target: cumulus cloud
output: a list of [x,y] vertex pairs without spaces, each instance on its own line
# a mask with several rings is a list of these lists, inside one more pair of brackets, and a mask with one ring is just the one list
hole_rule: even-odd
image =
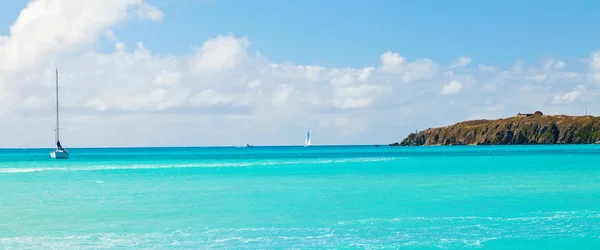
[[[82,45],[93,43],[99,36],[111,28],[115,24],[123,21],[127,18],[129,9],[138,7],[155,12],[159,11],[150,5],[144,3],[140,0],[105,0],[101,1],[85,0],[38,0],[31,2],[23,9],[15,22],[10,28],[10,34],[2,40],[0,51],[0,71],[16,71],[28,67],[36,66],[40,62],[62,51],[68,51]],[[147,17],[151,18],[156,17],[156,12]]]
[[470,64],[472,60],[470,57],[466,56],[462,56],[460,57],[450,65],[450,68],[461,68],[466,66]]
[[163,14],[160,10],[153,6],[145,3],[141,3],[136,9],[136,13],[137,17],[143,19],[147,19],[155,21],[159,21],[163,19]]
[[561,104],[566,104],[571,103],[579,99],[582,94],[586,89],[584,85],[579,85],[575,87],[575,89],[562,95],[558,95],[554,96],[553,101],[554,103]]
[[327,128],[332,128],[337,129],[341,131],[341,135],[346,137],[348,136],[352,136],[356,135],[365,131],[367,127],[367,122],[364,120],[359,118],[337,117],[332,117],[334,118],[325,119],[319,123],[318,127]]
[[408,62],[408,60],[397,53],[389,51],[384,53],[380,57],[380,71],[384,73],[388,73],[396,75],[402,80],[406,82],[425,79],[431,79],[437,75],[438,65],[430,59],[418,59],[412,62]]
[[226,36],[218,36],[207,41],[203,45],[194,56],[191,61],[192,68],[202,72],[210,73],[233,68],[245,59],[247,55],[247,49],[250,44],[247,38],[243,37],[241,38],[237,38],[230,34]]
[[[53,139],[54,68],[60,64],[61,99],[64,142],[66,146],[123,146],[272,144],[302,144],[306,130],[311,130],[316,144],[351,143],[387,143],[399,140],[414,129],[439,126],[474,117],[497,118],[540,109],[547,114],[578,109],[570,106],[585,101],[584,97],[598,95],[593,79],[600,81],[600,52],[592,53],[588,71],[570,71],[564,61],[548,57],[532,65],[518,60],[508,69],[484,63],[472,68],[470,56],[462,56],[447,66],[428,58],[408,59],[393,51],[385,51],[372,57],[379,63],[362,67],[332,67],[276,62],[252,46],[251,38],[230,33],[217,34],[197,44],[197,49],[182,55],[158,54],[147,48],[143,42],[127,44],[121,41],[110,31],[115,25],[140,18],[149,22],[167,19],[161,10],[141,0],[82,1],[78,0],[38,0],[30,3],[21,13],[7,34],[0,37],[0,118],[5,122],[0,124],[1,146],[51,146]],[[92,45],[105,35],[114,45],[113,51],[97,52]],[[452,106],[440,100],[440,96],[453,96]]]
[[593,52],[591,56],[590,66],[593,76],[594,79],[598,82],[600,82],[600,51],[595,51],[597,52]]
[[440,93],[443,95],[450,95],[458,93],[462,88],[462,84],[459,82],[455,80],[453,80],[446,84],[442,89]]

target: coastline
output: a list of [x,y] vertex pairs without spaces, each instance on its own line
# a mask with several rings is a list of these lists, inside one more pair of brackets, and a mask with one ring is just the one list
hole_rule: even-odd
[[600,144],[600,117],[588,116],[571,116],[561,115],[545,116],[539,111],[533,114],[519,114],[514,117],[492,120],[469,120],[442,127],[432,128],[415,133],[411,133],[401,141],[388,144],[388,146],[467,146],[490,145],[571,145]]

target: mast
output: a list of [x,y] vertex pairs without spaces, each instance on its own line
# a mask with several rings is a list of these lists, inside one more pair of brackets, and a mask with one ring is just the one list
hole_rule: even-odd
[[58,82],[58,69],[56,69],[56,130],[55,128],[56,136],[55,134],[57,143],[59,143],[59,109],[58,104],[59,106],[59,100],[58,87],[59,89]]

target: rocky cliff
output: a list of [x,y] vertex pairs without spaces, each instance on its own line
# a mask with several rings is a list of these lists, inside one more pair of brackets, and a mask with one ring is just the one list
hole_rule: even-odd
[[467,121],[444,127],[438,128],[432,128],[422,131],[417,134],[413,133],[399,143],[389,144],[393,146],[447,145],[513,145],[536,144],[591,144],[599,142],[600,138],[600,117],[586,116],[553,116],[533,115],[528,117],[514,117],[496,120],[477,120]]

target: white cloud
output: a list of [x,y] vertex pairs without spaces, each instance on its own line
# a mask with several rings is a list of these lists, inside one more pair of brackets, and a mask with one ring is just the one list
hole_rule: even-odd
[[547,72],[550,71],[557,69],[563,69],[566,65],[563,61],[554,59],[555,58],[546,58],[543,60],[543,64],[542,69]]
[[524,70],[524,62],[520,60],[516,60],[513,64],[511,68],[511,72],[517,74],[522,73]]
[[126,50],[126,45],[123,43],[119,42],[115,44],[115,48],[117,52],[125,52]]
[[372,75],[374,68],[375,67],[365,67],[367,68],[363,68],[359,75],[358,80],[362,81],[366,81]]
[[209,106],[228,104],[235,102],[234,98],[224,95],[218,93],[211,89],[203,90],[195,94],[189,98],[189,105],[193,107]]
[[497,87],[497,83],[493,81],[485,83],[482,87],[483,90],[492,92],[496,91]]
[[504,105],[498,104],[495,105],[487,107],[486,108],[487,111],[500,111],[504,109]]
[[581,85],[577,85],[574,90],[566,93],[562,95],[558,95],[554,96],[553,101],[553,103],[560,104],[566,104],[571,103],[579,99],[582,94],[586,90],[585,86]]
[[600,51],[595,51],[597,52],[593,52],[591,56],[590,66],[591,72],[592,70],[593,77],[596,81],[600,82]]
[[151,5],[149,5],[145,3],[141,3],[138,7],[137,5],[136,13],[137,17],[143,19],[147,19],[155,21],[159,21],[163,19],[163,15],[162,11]]
[[458,93],[462,88],[462,84],[459,82],[455,80],[453,80],[446,84],[442,89],[440,93],[443,95],[452,95]]
[[191,59],[191,64],[193,68],[202,72],[210,73],[233,68],[243,61],[247,56],[246,51],[250,44],[249,40],[246,37],[238,38],[230,34],[226,36],[218,36],[207,41],[203,45]]
[[482,64],[479,65],[479,70],[483,72],[495,72],[499,71],[499,68],[495,66],[486,65]]
[[369,124],[364,120],[359,118],[337,117],[332,118],[323,120],[319,124],[319,128],[330,128],[337,129],[341,131],[341,135],[345,137],[348,136],[353,136],[359,133],[365,132]]
[[380,72],[388,73],[400,76],[400,79],[406,82],[431,78],[435,77],[437,75],[438,65],[430,59],[418,59],[412,62],[408,62],[405,58],[394,52],[389,51],[384,53],[380,56]]
[[[408,60],[392,50],[373,56],[379,63],[362,67],[331,67],[277,62],[251,48],[251,38],[232,34],[217,34],[197,44],[198,48],[193,53],[176,55],[159,54],[145,47],[143,43],[126,43],[118,39],[111,31],[117,24],[141,18],[152,21],[168,19],[160,10],[140,0],[81,1],[77,0],[40,0],[30,3],[16,21],[8,36],[0,36],[0,120],[1,146],[48,146],[52,139],[54,88],[54,68],[60,64],[61,100],[65,146],[125,146],[267,144],[302,144],[306,130],[311,130],[316,143],[387,143],[397,141],[416,128],[442,126],[472,117],[496,118],[539,109],[548,114],[581,109],[570,106],[585,102],[590,108],[599,102],[582,97],[599,95],[594,79],[600,81],[600,52],[592,53],[588,71],[570,71],[563,61],[548,57],[533,66],[518,60],[509,68],[480,63],[477,68],[467,67],[472,60],[464,55],[448,66],[429,59]],[[102,39],[115,43],[113,52],[97,52],[92,45]],[[454,95],[450,106],[440,95]]]
[[164,71],[164,70],[160,72],[155,76],[154,81],[157,85],[173,85],[181,81],[181,74],[180,72],[176,72]]
[[401,71],[406,62],[405,58],[400,56],[398,53],[394,53],[390,51],[386,52],[380,56],[381,64],[381,70],[382,72],[395,73]]
[[450,68],[461,68],[466,66],[470,64],[472,60],[470,57],[466,56],[462,56],[460,57],[450,65]]
[[292,86],[285,84],[279,84],[279,87],[274,94],[272,101],[272,103],[274,107],[278,107],[285,106],[285,105],[288,101],[290,95],[293,90],[293,86]]
[[91,44],[102,34],[109,30],[113,25],[126,19],[129,9],[142,5],[150,9],[155,8],[144,3],[140,0],[105,0],[101,1],[81,0],[39,0],[30,2],[21,12],[15,23],[10,28],[10,35],[4,39],[0,48],[0,71],[14,71],[29,67],[33,67],[61,51],[73,50],[83,45]]

